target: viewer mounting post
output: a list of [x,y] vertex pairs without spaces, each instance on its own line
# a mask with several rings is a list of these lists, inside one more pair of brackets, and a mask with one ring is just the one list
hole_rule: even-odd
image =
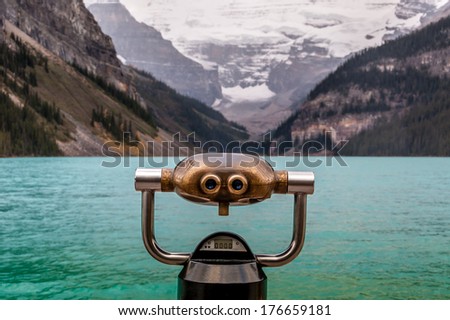
[[[197,154],[182,161],[173,169],[137,169],[135,179],[135,190],[142,192],[142,234],[145,247],[152,257],[165,264],[184,266],[178,277],[178,299],[267,299],[267,278],[262,269],[264,267],[278,267],[289,263],[297,257],[302,250],[305,238],[307,202],[307,196],[314,193],[314,174],[310,172],[276,171],[263,159],[248,154]],[[285,251],[277,254],[253,254],[245,240],[238,235],[230,232],[221,232],[206,236],[192,253],[179,253],[169,252],[161,248],[156,241],[154,229],[154,210],[155,192],[174,192],[185,199],[199,204],[214,205],[218,206],[218,214],[226,217],[229,213],[229,206],[248,205],[261,202],[271,197],[272,194],[291,194],[294,198],[293,230],[291,243]]]

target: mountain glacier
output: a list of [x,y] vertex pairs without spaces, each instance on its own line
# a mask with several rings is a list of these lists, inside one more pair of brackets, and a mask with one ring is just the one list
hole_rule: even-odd
[[289,115],[291,102],[304,98],[312,87],[351,54],[367,47],[378,45],[420,26],[422,19],[435,13],[448,4],[448,0],[367,0],[361,1],[339,0],[223,0],[219,1],[203,0],[120,0],[137,20],[146,23],[161,32],[164,38],[170,40],[177,49],[186,56],[200,63],[207,69],[218,69],[223,97],[212,105],[231,119],[244,124],[254,133],[266,130]]

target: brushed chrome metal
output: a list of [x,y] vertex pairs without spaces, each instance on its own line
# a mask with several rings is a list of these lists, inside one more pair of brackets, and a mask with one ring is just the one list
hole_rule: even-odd
[[288,171],[288,178],[287,185],[288,183],[287,193],[294,194],[299,193],[310,194],[314,194],[314,186],[315,178],[313,172],[306,172]]
[[282,266],[289,263],[299,255],[303,247],[305,238],[306,224],[307,200],[307,194],[298,193],[294,195],[295,199],[294,201],[293,228],[292,240],[288,248],[283,252],[279,254],[272,255],[264,254],[257,254],[256,257],[257,261],[264,267],[277,267]]
[[152,190],[155,191],[161,191],[161,187],[162,169],[157,169],[137,168],[135,175],[135,189],[138,191]]
[[142,234],[143,240],[145,247],[150,255],[155,259],[160,262],[171,265],[182,265],[187,262],[191,255],[190,253],[174,253],[166,251],[159,246],[155,238],[154,225],[154,190],[144,190],[142,193]]

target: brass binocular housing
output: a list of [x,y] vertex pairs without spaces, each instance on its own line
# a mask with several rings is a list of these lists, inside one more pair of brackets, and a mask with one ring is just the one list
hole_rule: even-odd
[[153,173],[155,179],[160,180],[159,187],[155,185],[149,189],[165,192],[175,192],[182,197],[193,202],[210,205],[219,205],[219,215],[224,216],[228,215],[230,205],[246,205],[260,202],[271,197],[272,193],[297,193],[312,194],[314,190],[314,174],[306,172],[275,171],[269,163],[259,157],[253,155],[225,153],[226,154],[197,154],[182,161],[173,169],[138,169],[136,176],[136,189],[141,191],[149,188],[150,177]]

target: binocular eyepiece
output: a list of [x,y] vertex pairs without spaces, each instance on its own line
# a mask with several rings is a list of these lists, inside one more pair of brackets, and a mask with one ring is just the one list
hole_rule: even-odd
[[[236,174],[229,177],[225,182],[229,193],[235,195],[242,195],[247,191],[248,187],[248,182],[244,175]],[[200,186],[202,190],[205,194],[211,194],[209,195],[215,194],[220,191],[220,189],[223,184],[222,179],[215,174],[207,174],[202,177],[200,182]]]
[[309,172],[299,172],[275,171],[269,163],[257,156],[242,154],[197,154],[182,161],[173,169],[139,169],[136,173],[136,190],[142,191],[149,188],[156,191],[169,192],[175,192],[187,200],[202,204],[213,205],[219,205],[219,215],[224,216],[229,215],[229,206],[246,205],[260,202],[270,198],[273,193],[285,194],[292,193],[312,194],[314,190],[314,175]]

